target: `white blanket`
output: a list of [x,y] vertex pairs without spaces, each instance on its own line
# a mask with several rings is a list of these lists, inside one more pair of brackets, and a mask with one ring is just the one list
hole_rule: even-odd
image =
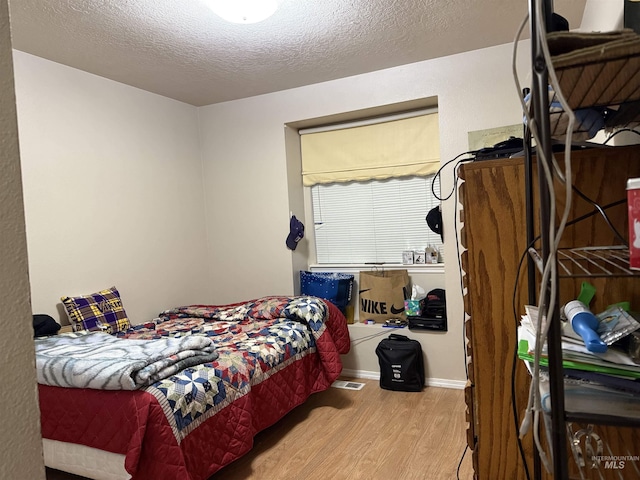
[[179,338],[166,338],[154,340],[139,340],[119,339],[108,334],[100,332],[76,332],[35,339],[37,377],[39,384],[75,388],[86,388],[110,390],[133,390],[153,383],[169,376],[186,367],[213,361],[217,358],[211,339],[203,336],[191,335]]

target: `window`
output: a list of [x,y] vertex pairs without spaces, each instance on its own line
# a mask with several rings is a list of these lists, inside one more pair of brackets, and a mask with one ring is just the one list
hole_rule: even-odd
[[[442,246],[441,237],[429,228],[425,219],[427,213],[440,203],[434,198],[431,189],[433,175],[425,177],[407,177],[376,181],[325,184],[315,185],[311,189],[317,260],[321,264],[402,263],[403,250],[425,250],[429,245],[440,251]],[[434,186],[435,191],[439,192],[438,178]]]
[[[315,231],[317,263],[325,264],[402,263],[404,250],[423,251],[429,246],[441,251],[441,237],[430,229],[426,222],[426,214],[440,203],[432,194],[432,182],[439,165],[438,113],[434,110],[418,111],[366,121],[301,131],[302,165],[303,184],[311,188],[312,208]],[[439,193],[439,182],[435,181],[434,190]]]

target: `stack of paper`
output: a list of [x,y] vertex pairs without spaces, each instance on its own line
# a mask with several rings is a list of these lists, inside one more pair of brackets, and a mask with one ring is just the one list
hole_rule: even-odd
[[[640,418],[640,365],[634,363],[627,353],[613,345],[604,353],[594,353],[587,350],[581,339],[572,332],[568,332],[570,325],[564,321],[563,327],[562,348],[564,375],[565,409],[570,412],[584,412],[611,415],[622,415]],[[527,363],[528,369],[532,371],[536,338],[537,307],[527,306],[518,331],[518,356]],[[540,387],[543,408],[548,412],[550,407],[548,375],[546,369],[548,365],[546,344],[542,347]]]

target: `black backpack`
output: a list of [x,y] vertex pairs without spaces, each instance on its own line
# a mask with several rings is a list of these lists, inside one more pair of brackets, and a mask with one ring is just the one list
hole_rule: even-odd
[[425,378],[424,363],[421,345],[417,340],[411,339],[403,335],[392,334],[379,343],[375,351],[379,361],[380,369],[380,387],[384,389],[398,391],[418,392],[423,389]]

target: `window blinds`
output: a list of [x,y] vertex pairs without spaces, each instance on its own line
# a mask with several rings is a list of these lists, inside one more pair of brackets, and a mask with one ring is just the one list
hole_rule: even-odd
[[[369,262],[402,263],[402,251],[407,250],[424,250],[429,244],[439,249],[442,245],[441,237],[430,230],[425,220],[426,214],[439,203],[431,193],[432,176],[351,183],[335,183],[328,185],[316,185],[311,188],[317,260],[318,264],[360,264]],[[439,182],[436,178],[434,189],[440,191]]]
[[308,186],[319,184],[355,181],[377,180],[407,176],[425,176],[436,172],[439,167],[439,144],[438,113],[432,113],[380,123],[301,135],[303,185]]

